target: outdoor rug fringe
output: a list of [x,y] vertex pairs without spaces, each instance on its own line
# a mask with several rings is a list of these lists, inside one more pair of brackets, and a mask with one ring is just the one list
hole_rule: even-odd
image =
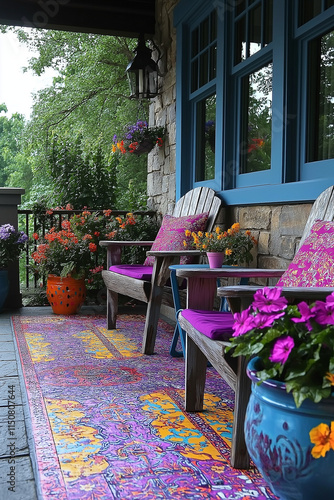
[[117,330],[105,330],[105,316],[33,316],[12,318],[20,356],[30,415],[30,424],[34,449],[36,477],[40,498],[61,500],[148,499],[219,499],[262,500],[275,498],[255,468],[248,471],[234,470],[229,464],[233,399],[233,393],[212,368],[208,369],[204,413],[188,413],[184,411],[184,359],[171,357],[168,352],[173,332],[172,327],[163,322],[159,323],[155,355],[143,356],[140,351],[145,317],[141,316],[120,315]]

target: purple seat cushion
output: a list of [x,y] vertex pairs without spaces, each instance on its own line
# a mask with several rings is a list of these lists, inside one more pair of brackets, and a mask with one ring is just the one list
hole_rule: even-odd
[[334,222],[317,220],[313,225],[310,233],[297,253],[287,269],[278,282],[276,286],[289,287],[319,287],[334,286]]
[[120,274],[145,281],[151,281],[153,268],[152,266],[140,265],[132,264],[134,265],[114,265],[109,268],[109,270],[114,272]]
[[[201,214],[176,217],[168,215],[164,216],[162,224],[151,248],[152,251],[175,251],[184,250],[185,230],[189,230],[192,232],[204,231],[207,225],[208,213],[201,213]],[[143,264],[152,266],[154,262],[154,257],[148,256]],[[187,264],[191,263],[191,259],[188,257],[181,257],[180,264]]]
[[204,335],[214,340],[222,340],[227,341],[232,337],[234,320],[232,313],[226,312],[208,311],[188,309],[184,309],[182,312],[182,316],[197,330]]

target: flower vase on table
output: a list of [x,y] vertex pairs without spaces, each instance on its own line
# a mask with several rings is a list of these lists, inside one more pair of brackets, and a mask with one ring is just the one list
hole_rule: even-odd
[[193,247],[201,252],[207,255],[210,268],[220,268],[223,264],[228,266],[235,265],[240,265],[243,263],[249,264],[253,259],[251,251],[256,241],[249,230],[241,231],[239,223],[234,223],[226,232],[218,225],[213,232],[209,232],[199,231],[196,233],[189,230],[185,230],[185,239],[183,243],[185,248]]
[[58,276],[49,275],[47,281],[47,298],[51,306],[54,313],[57,314],[69,315],[76,314],[80,309],[86,298],[86,291],[85,280],[68,277],[63,278]]
[[207,256],[210,269],[211,268],[221,268],[223,264],[224,260],[224,253],[222,252],[207,252]]

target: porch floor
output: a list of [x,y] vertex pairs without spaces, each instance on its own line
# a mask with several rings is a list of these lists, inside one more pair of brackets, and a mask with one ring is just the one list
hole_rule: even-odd
[[[33,442],[33,434],[30,413],[27,401],[27,395],[23,378],[21,363],[17,348],[12,322],[12,316],[31,316],[35,318],[39,316],[54,316],[50,307],[24,307],[19,310],[3,312],[0,317],[0,433],[2,437],[0,445],[0,482],[1,500],[42,500],[46,499],[35,480],[38,476],[33,472],[38,470]],[[247,475],[251,480],[254,473],[254,482],[249,483],[249,491],[246,490],[235,492],[235,496],[213,496],[209,493],[205,498],[227,498],[244,499],[257,498],[262,500],[275,498],[259,480],[259,475],[253,471],[248,471]],[[81,308],[80,315],[98,315],[105,314],[104,308],[99,306],[89,306]],[[123,495],[96,497],[97,498],[115,498],[126,499],[134,498],[130,493]],[[83,496],[70,497],[76,500],[87,498],[87,491],[83,491]],[[186,498],[177,494],[169,497],[171,498]],[[165,496],[157,497],[153,496],[147,497],[142,498],[169,498]],[[130,310],[130,314],[136,314],[141,311]],[[64,496],[58,497],[56,493],[54,499],[65,498]],[[172,364],[175,358],[170,358]],[[229,474],[225,468],[225,473]],[[15,429],[15,433],[11,432]]]

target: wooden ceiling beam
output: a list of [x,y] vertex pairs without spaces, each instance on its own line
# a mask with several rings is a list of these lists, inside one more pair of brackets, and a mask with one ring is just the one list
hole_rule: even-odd
[[0,0],[0,24],[33,27],[39,28],[99,33],[104,34],[137,37],[141,33],[153,36],[155,28],[155,0],[99,0],[95,2],[91,0]]

